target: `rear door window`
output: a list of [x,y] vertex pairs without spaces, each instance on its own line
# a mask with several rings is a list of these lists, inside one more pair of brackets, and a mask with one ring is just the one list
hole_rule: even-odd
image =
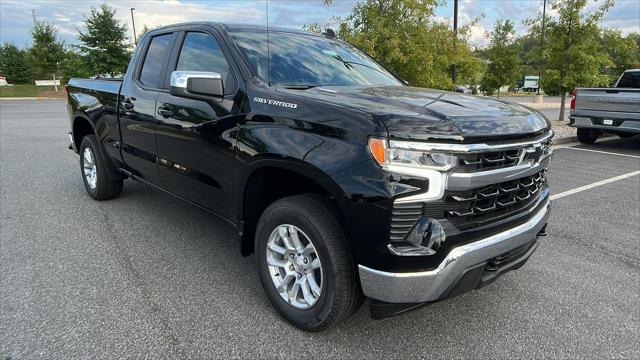
[[618,88],[640,88],[640,71],[628,71],[624,73],[623,74],[619,81],[617,85]]
[[164,64],[168,57],[173,37],[173,34],[164,34],[162,35],[154,36],[151,41],[146,53],[140,74],[139,80],[144,86],[152,88],[159,88],[161,81],[161,72]]

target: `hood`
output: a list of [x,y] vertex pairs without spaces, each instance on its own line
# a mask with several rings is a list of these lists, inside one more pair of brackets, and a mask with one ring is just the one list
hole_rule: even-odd
[[344,106],[354,107],[367,112],[384,124],[392,138],[427,140],[432,139],[453,139],[461,141],[470,138],[480,138],[514,136],[525,136],[549,128],[547,121],[539,112],[515,103],[451,92],[404,86],[383,86],[381,87],[320,87],[307,90],[279,90],[289,93],[303,96]]

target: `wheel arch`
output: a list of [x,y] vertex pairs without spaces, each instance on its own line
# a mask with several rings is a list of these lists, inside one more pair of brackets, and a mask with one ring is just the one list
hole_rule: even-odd
[[321,195],[329,199],[334,206],[333,210],[339,218],[340,222],[345,226],[343,215],[338,202],[345,195],[338,184],[327,174],[313,165],[300,160],[285,158],[261,157],[248,164],[243,176],[241,176],[236,197],[238,223],[240,228],[240,242],[242,255],[247,256],[253,253],[256,225],[262,213],[268,205],[284,197],[304,193],[313,193]]
[[92,134],[96,135],[95,127],[93,123],[88,116],[80,112],[74,114],[72,124],[72,136],[74,143],[75,149],[79,152],[81,142],[83,138],[87,135]]

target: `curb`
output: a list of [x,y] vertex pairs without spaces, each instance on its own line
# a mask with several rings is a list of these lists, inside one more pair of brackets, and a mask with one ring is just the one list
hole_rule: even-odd
[[577,136],[565,136],[563,137],[553,138],[553,141],[552,139],[554,145],[559,145],[573,142],[577,142],[578,140]]
[[66,98],[64,97],[0,97],[0,100],[4,101],[5,100],[63,100]]
[[[559,145],[576,142],[579,142],[577,136],[565,136],[563,137],[553,138],[553,145]],[[604,134],[598,138],[600,139],[604,139],[608,140],[615,139],[615,135],[609,134]]]

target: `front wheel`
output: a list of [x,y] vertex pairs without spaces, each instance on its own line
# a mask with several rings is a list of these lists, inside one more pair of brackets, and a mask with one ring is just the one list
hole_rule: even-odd
[[578,140],[582,143],[592,144],[596,141],[600,134],[601,133],[597,130],[590,129],[586,128],[578,128],[577,130],[577,134]]
[[356,277],[356,271],[346,241],[344,234],[331,205],[326,199],[316,195],[304,194],[280,199],[269,206],[260,217],[256,233],[256,251],[259,275],[264,289],[271,303],[282,316],[300,329],[311,331],[325,330],[350,316],[361,304],[362,295]]
[[123,185],[123,180],[110,180],[108,176],[105,161],[98,150],[96,139],[94,135],[87,135],[82,139],[79,151],[80,157],[80,166],[86,191],[94,200],[104,200],[117,197],[121,193]]

